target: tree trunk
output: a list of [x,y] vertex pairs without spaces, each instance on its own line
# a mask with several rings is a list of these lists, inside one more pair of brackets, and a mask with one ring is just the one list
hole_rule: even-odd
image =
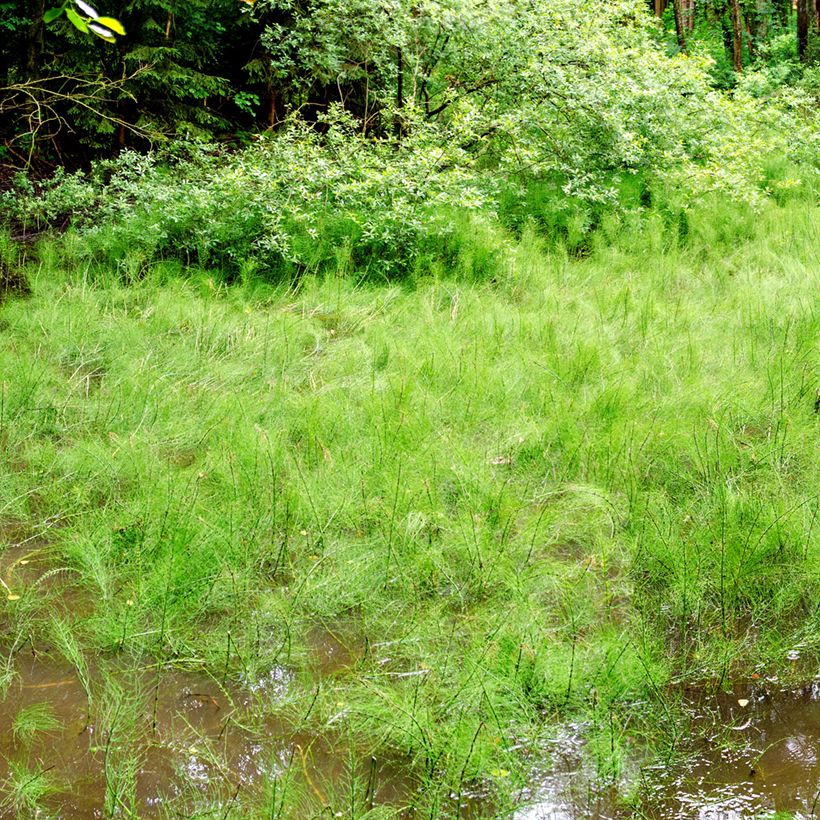
[[43,16],[45,12],[45,0],[35,0],[32,4],[32,22],[29,31],[28,46],[26,56],[26,78],[31,79],[37,76],[39,72],[39,65],[44,43],[44,29]]
[[655,0],[654,5],[655,12],[655,16],[659,18],[663,16],[667,4],[665,0]]
[[751,20],[749,15],[744,10],[743,18],[747,35],[748,43],[748,48],[750,60],[754,59],[756,44]]
[[683,19],[682,4],[685,0],[673,0],[673,6],[675,27],[677,40],[679,47],[682,52],[686,52],[686,47],[685,24]]
[[797,0],[797,37],[798,55],[801,60],[805,62],[807,58],[808,35],[809,27],[809,0]]
[[396,103],[397,111],[394,125],[396,138],[400,140],[402,135],[401,110],[403,106],[403,77],[404,73],[403,58],[403,53],[401,47],[396,47]]
[[[742,58],[742,28],[740,7],[739,0],[731,0],[732,38],[732,51],[733,67],[736,72],[742,72],[743,67]],[[797,0],[804,3],[808,0]]]

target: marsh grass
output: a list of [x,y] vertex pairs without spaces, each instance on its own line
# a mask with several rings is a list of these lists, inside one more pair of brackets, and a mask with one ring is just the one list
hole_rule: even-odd
[[[347,816],[386,816],[392,811],[375,801],[368,760],[386,755],[403,762],[408,786],[398,802],[438,817],[463,811],[486,815],[514,805],[528,774],[527,745],[568,719],[584,723],[600,775],[614,780],[634,744],[673,748],[681,726],[669,681],[737,678],[758,669],[803,675],[818,659],[820,579],[817,516],[817,209],[801,201],[767,206],[760,214],[717,200],[674,215],[600,217],[597,232],[546,238],[538,218],[524,219],[509,233],[464,222],[445,252],[402,283],[364,284],[340,250],[340,275],[306,276],[291,284],[267,283],[248,270],[229,286],[214,272],[124,255],[120,268],[96,266],[71,247],[76,238],[43,244],[25,269],[32,296],[3,302],[0,316],[0,515],[46,531],[50,552],[94,605],[57,615],[46,605],[60,589],[35,583],[1,606],[7,656],[27,646],[60,654],[72,664],[109,734],[104,758],[108,809],[137,806],[135,782],[157,704],[115,675],[96,682],[90,669],[156,662],[156,668],[206,669],[221,686],[280,680],[256,696],[262,712],[318,737],[343,736],[350,761],[327,782],[293,746],[259,788],[190,793],[174,805],[286,817],[330,808]],[[343,631],[353,624],[359,651],[327,675],[315,664],[315,630]],[[32,804],[49,788],[43,775],[15,770],[8,791],[14,806]],[[797,645],[806,666],[790,667],[785,653]]]

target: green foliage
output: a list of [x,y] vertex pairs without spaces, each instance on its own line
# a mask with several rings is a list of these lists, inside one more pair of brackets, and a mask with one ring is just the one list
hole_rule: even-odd
[[[222,109],[227,105],[230,118],[241,113],[228,102],[237,91],[233,81],[239,69],[232,61],[235,53],[248,47],[234,2],[193,1],[179,14],[173,3],[156,0],[132,0],[119,10],[121,21],[108,16],[100,17],[91,6],[76,7],[72,1],[45,13],[44,19],[32,18],[21,1],[11,5],[20,6],[20,22],[1,54],[0,107],[13,113],[0,134],[15,150],[52,151],[52,158],[63,161],[91,155],[108,154],[128,141],[144,148],[147,139],[167,135],[224,132],[228,122]],[[118,49],[90,44],[86,32],[110,41],[118,37]],[[92,105],[84,94],[90,80],[101,85]],[[35,126],[46,110],[48,127]],[[83,147],[77,144],[78,135],[83,137]]]
[[50,24],[65,14],[66,18],[80,31],[84,33],[90,33],[109,43],[116,43],[116,35],[125,35],[125,31],[122,25],[116,18],[99,15],[95,9],[83,0],[66,0],[62,6],[49,9],[43,15],[42,19],[45,24]]
[[[58,159],[53,175],[8,177],[0,199],[0,533],[9,516],[49,539],[36,572],[3,563],[16,591],[3,599],[7,682],[22,644],[63,657],[104,746],[106,812],[140,813],[139,773],[148,754],[188,754],[224,773],[235,729],[275,762],[261,774],[265,794],[182,772],[172,811],[276,815],[382,814],[361,763],[385,755],[407,773],[403,806],[427,817],[457,814],[467,793],[487,796],[477,810],[514,811],[539,742],[566,720],[585,726],[586,752],[601,777],[616,781],[634,736],[676,739],[681,725],[666,684],[762,667],[788,676],[783,647],[799,646],[809,664],[818,653],[817,466],[809,456],[816,419],[811,347],[819,332],[812,306],[820,142],[817,68],[798,60],[787,9],[759,9],[739,73],[727,57],[727,4],[701,5],[683,47],[634,0],[375,2],[371,0],[256,0],[240,10],[234,0],[129,0],[109,19],[82,3],[42,12],[11,0],[0,23],[4,155],[22,163]],[[205,671],[233,703],[220,716],[219,744],[190,725],[168,742],[157,734],[161,676],[176,666]],[[39,703],[17,712],[11,733],[28,758],[10,765],[1,808],[22,816],[42,811],[58,779],[31,761],[58,718]],[[324,779],[311,777],[312,748],[325,744],[346,763]],[[117,35],[116,49],[86,36],[96,24]],[[153,707],[147,705],[144,669],[155,675]],[[339,664],[322,658],[348,636]]]
[[444,221],[433,219],[434,208],[481,206],[490,180],[473,180],[460,166],[468,165],[456,146],[445,154],[421,140],[397,153],[389,144],[372,144],[342,125],[333,128],[323,140],[312,130],[300,126],[233,156],[215,146],[191,147],[170,167],[149,156],[126,152],[117,161],[99,164],[91,177],[58,175],[36,196],[25,199],[16,194],[6,200],[7,215],[35,224],[52,224],[70,216],[81,232],[89,255],[112,262],[141,254],[145,261],[170,257],[217,267],[232,275],[250,263],[258,273],[272,276],[353,266],[360,274],[391,275],[413,269],[423,237],[444,236],[450,229]]
[[40,702],[24,708],[19,711],[15,717],[12,726],[12,731],[16,742],[28,747],[38,734],[53,732],[61,727],[55,716],[53,708],[49,702]]
[[[781,136],[795,147],[789,152],[765,153],[771,142],[760,136],[756,157],[739,131],[744,118],[737,109],[724,112],[737,132],[724,135],[714,156],[707,163],[682,160],[668,169],[611,170],[597,177],[574,178],[558,170],[517,172],[504,179],[491,169],[482,169],[465,145],[465,135],[453,127],[425,125],[406,134],[400,145],[365,137],[342,110],[324,119],[324,135],[300,121],[235,153],[215,144],[172,143],[163,151],[146,155],[127,151],[114,160],[98,162],[89,174],[58,172],[35,188],[22,176],[0,199],[0,217],[21,232],[72,225],[72,254],[119,270],[128,278],[139,278],[155,261],[166,260],[215,269],[217,276],[293,280],[308,272],[350,273],[371,278],[436,275],[459,268],[467,278],[494,278],[507,264],[502,227],[518,237],[531,228],[547,242],[574,255],[588,255],[597,242],[617,241],[619,229],[661,217],[668,236],[688,237],[690,196],[708,197],[727,190],[757,209],[768,196],[782,203],[794,198],[810,202],[817,195],[812,153],[818,139],[799,131],[807,96],[796,89],[781,98],[769,112],[771,125],[789,121],[793,130]],[[756,101],[737,92],[738,104],[755,108]],[[699,150],[708,151],[708,143],[701,140]]]
[[[792,152],[816,130],[816,112],[798,86],[810,70],[795,59],[793,44],[783,26],[771,24],[757,40],[748,76],[719,78],[726,60],[720,8],[699,20],[688,40],[688,54],[667,54],[644,4],[631,0],[601,5],[587,0],[543,0],[525,10],[511,0],[488,4],[457,0],[419,6],[397,0],[388,6],[368,0],[260,0],[241,14],[232,0],[196,0],[181,11],[166,0],[132,0],[120,13],[127,31],[116,50],[91,47],[62,16],[50,21],[47,38],[39,21],[32,19],[28,41],[17,31],[18,58],[5,54],[7,83],[0,91],[0,105],[15,113],[6,137],[17,153],[22,146],[31,153],[45,144],[71,155],[78,151],[68,128],[84,134],[92,153],[105,153],[130,143],[140,148],[161,137],[207,138],[238,127],[251,128],[299,119],[324,134],[340,109],[357,135],[420,143],[449,160],[450,141],[456,140],[469,162],[502,177],[525,173],[534,178],[560,178],[565,193],[598,202],[615,201],[612,180],[625,172],[674,177],[677,183],[753,196],[750,174],[763,155]],[[733,97],[714,90],[738,86]]]
[[9,776],[3,784],[3,792],[0,798],[0,807],[18,816],[35,816],[43,811],[43,800],[60,791],[58,785],[45,767],[31,768],[27,765],[11,761],[9,765]]
[[[545,182],[500,198],[499,217],[517,232],[451,205],[438,215],[452,226],[438,249],[433,229],[419,241],[414,286],[366,283],[344,244],[326,272],[279,287],[244,267],[230,286],[215,271],[187,270],[175,259],[146,258],[134,277],[124,238],[122,267],[88,263],[84,236],[46,240],[37,250],[32,298],[2,305],[0,441],[3,512],[39,525],[60,518],[48,532],[50,556],[73,571],[30,586],[21,600],[2,602],[9,639],[55,649],[72,664],[102,737],[114,737],[107,755],[109,800],[140,808],[135,779],[142,753],[158,747],[137,666],[150,668],[149,684],[171,665],[207,670],[238,696],[225,733],[244,732],[277,763],[263,791],[286,816],[307,816],[329,803],[338,811],[364,806],[368,768],[312,777],[310,746],[331,741],[335,761],[349,738],[352,759],[397,759],[410,784],[399,804],[436,817],[454,815],[451,793],[487,794],[489,806],[515,806],[539,740],[554,736],[556,722],[582,722],[591,763],[613,778],[638,737],[656,748],[681,730],[668,681],[747,677],[751,668],[797,678],[816,669],[818,574],[813,346],[818,330],[812,298],[817,207],[798,195],[759,208],[713,196],[687,206],[631,177],[622,183],[623,209],[607,210],[578,200],[554,223],[547,219],[560,187]],[[174,806],[225,806],[224,781],[215,776]],[[274,669],[282,691],[262,691],[254,723],[240,705]],[[139,176],[161,173],[148,159],[131,154],[133,181],[111,181],[133,198]],[[33,766],[14,774],[5,795],[45,786]],[[228,768],[220,743],[186,734],[171,750],[202,747]],[[235,811],[255,817],[265,796],[246,788],[235,797]],[[326,666],[328,633],[351,650]],[[76,584],[85,596],[83,607],[60,607]],[[594,221],[582,253],[571,230]],[[798,645],[807,666],[794,667],[783,649]],[[276,742],[296,736],[302,751],[283,752]],[[791,170],[773,165],[767,170],[769,187]],[[37,795],[13,797],[23,814]]]

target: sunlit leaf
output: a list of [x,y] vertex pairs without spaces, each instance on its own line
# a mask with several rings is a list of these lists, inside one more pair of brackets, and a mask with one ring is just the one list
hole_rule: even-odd
[[125,35],[125,30],[121,23],[117,19],[110,17],[99,17],[96,22],[101,25],[109,29],[113,32],[120,35]]
[[84,19],[73,9],[67,7],[66,14],[68,18],[77,29],[84,33],[88,33],[89,30],[88,25]]
[[58,8],[52,8],[48,10],[44,13],[43,18],[44,23],[48,24],[56,19],[61,16],[64,10],[62,6]]

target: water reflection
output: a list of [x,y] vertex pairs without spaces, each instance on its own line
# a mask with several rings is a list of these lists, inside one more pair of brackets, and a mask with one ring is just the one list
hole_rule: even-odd
[[[399,812],[417,786],[405,762],[377,761],[329,734],[311,735],[270,717],[271,705],[285,697],[294,679],[287,669],[276,667],[261,677],[227,688],[214,678],[196,672],[151,668],[121,681],[136,725],[129,739],[122,728],[112,733],[112,719],[86,689],[95,690],[101,672],[91,669],[82,681],[73,667],[45,656],[19,655],[0,713],[0,792],[8,793],[15,765],[23,761],[32,772],[47,771],[57,790],[42,801],[48,812],[61,817],[103,817],[113,778],[133,761],[132,804],[141,817],[172,809],[185,815],[197,807],[232,804],[241,788],[243,802],[284,775],[297,779],[310,807],[323,806],[352,770],[367,787],[366,804],[390,804]],[[517,796],[514,820],[616,820],[637,816],[651,820],[743,820],[780,811],[808,820],[820,807],[820,682],[790,692],[756,682],[719,693],[702,688],[684,693],[695,739],[672,768],[634,766],[628,775],[641,808],[627,807],[621,801],[624,789],[602,787],[585,751],[585,726],[570,726],[547,742],[521,740],[519,753],[531,762],[529,785]],[[46,703],[55,721],[27,742],[13,724],[23,709]],[[457,809],[466,818],[495,816],[492,796],[476,792]],[[15,808],[0,806],[0,817],[15,817]]]
[[[123,710],[107,709],[100,701],[102,670],[89,670],[82,680],[72,666],[44,655],[18,655],[12,682],[5,691],[0,708],[0,818],[20,816],[19,807],[10,802],[21,765],[33,778],[43,772],[50,787],[37,802],[49,817],[103,817],[111,813],[112,796],[122,778],[130,778],[116,804],[145,817],[177,813],[182,816],[219,806],[246,806],[264,798],[276,780],[288,780],[304,797],[308,815],[351,776],[351,769],[368,784],[368,803],[401,803],[412,788],[406,767],[365,755],[360,756],[339,738],[295,730],[286,720],[271,716],[271,708],[287,694],[293,675],[279,666],[255,679],[230,687],[204,673],[167,668],[104,673],[110,681],[116,677],[122,696]],[[36,705],[46,705],[52,718],[50,726],[24,741],[14,727],[21,713]]]
[[[820,809],[820,682],[795,690],[781,691],[771,685],[738,686],[725,693],[693,688],[686,693],[685,701],[692,720],[693,738],[684,754],[672,767],[656,766],[628,772],[619,789],[602,789],[585,759],[583,728],[564,733],[541,747],[541,759],[551,763],[533,763],[529,785],[522,794],[514,820],[616,820],[637,816],[651,820],[744,820],[786,811],[797,820],[815,817]],[[626,805],[618,798],[628,791],[628,785],[635,786],[638,807]]]
[[731,692],[712,695],[704,691],[690,693],[689,704],[694,724],[707,740],[693,750],[690,760],[674,772],[657,772],[646,790],[648,817],[669,820],[696,818],[704,820],[737,820],[777,812],[789,812],[796,818],[809,818],[820,806],[820,683],[814,683],[796,691],[779,691],[771,686],[735,687]]

